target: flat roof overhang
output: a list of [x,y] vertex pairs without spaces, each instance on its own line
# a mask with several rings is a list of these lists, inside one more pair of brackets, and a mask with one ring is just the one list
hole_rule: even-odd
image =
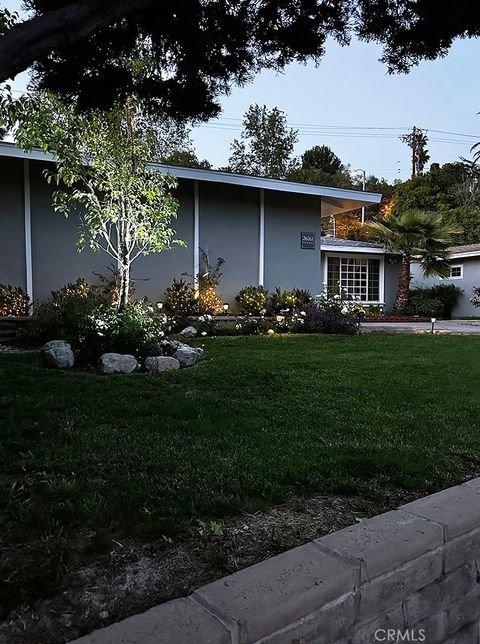
[[[151,167],[165,173],[169,173],[180,179],[184,179],[248,187],[274,191],[315,196],[321,197],[321,216],[326,217],[362,208],[371,205],[381,203],[382,194],[324,186],[235,174],[221,171],[190,168],[153,163]],[[0,142],[0,156],[54,162],[54,155],[46,153],[39,149],[34,149],[28,152],[22,150],[12,143]]]

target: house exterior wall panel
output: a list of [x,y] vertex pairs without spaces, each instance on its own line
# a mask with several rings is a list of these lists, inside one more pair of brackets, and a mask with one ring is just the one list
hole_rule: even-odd
[[0,158],[0,283],[26,288],[25,247],[23,165],[23,161],[19,159],[10,159]]

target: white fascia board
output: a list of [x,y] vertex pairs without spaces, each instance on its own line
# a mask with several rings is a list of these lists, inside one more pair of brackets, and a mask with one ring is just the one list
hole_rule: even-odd
[[383,248],[375,247],[357,247],[349,246],[327,245],[322,244],[320,247],[321,252],[328,252],[332,253],[341,254],[345,252],[349,253],[362,254],[391,254],[386,252]]
[[[355,208],[370,204],[380,203],[382,196],[381,194],[323,186],[249,176],[230,173],[220,171],[181,167],[162,164],[152,163],[151,167],[163,173],[170,174],[180,179],[186,179],[256,188],[275,191],[324,197],[353,202]],[[12,143],[0,142],[0,156],[55,162],[54,155],[45,153],[37,149],[28,152],[24,152]]]
[[448,258],[449,260],[454,259],[460,259],[472,257],[480,257],[480,251],[471,251],[469,252],[459,253],[455,253],[451,254]]
[[161,172],[172,174],[178,178],[189,179],[249,187],[285,192],[348,200],[369,204],[380,203],[382,197],[381,193],[373,193],[308,184],[242,175],[219,171],[189,168],[159,164],[152,164],[152,167],[156,168]]

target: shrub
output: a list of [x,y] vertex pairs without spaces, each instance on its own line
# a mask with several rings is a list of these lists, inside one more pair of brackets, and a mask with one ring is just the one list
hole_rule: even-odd
[[20,287],[14,287],[10,285],[6,285],[0,284],[0,316],[24,316],[28,315],[30,303],[29,301],[29,297],[25,291]]
[[158,355],[162,339],[169,330],[169,322],[167,316],[160,313],[158,308],[144,301],[127,305],[124,309],[120,310],[113,304],[101,304],[79,321],[79,333],[74,342],[74,346],[79,352],[79,358],[81,362],[92,364],[96,362],[102,353],[109,352],[127,353],[141,359],[149,355]]
[[244,288],[238,294],[235,299],[239,303],[241,310],[248,314],[255,315],[259,315],[266,311],[268,296],[268,290],[261,286],[250,285]]
[[443,313],[444,317],[449,318],[451,317],[453,309],[456,305],[459,298],[463,291],[459,288],[452,284],[438,284],[429,289],[432,298],[441,301],[443,304],[444,309]]
[[64,339],[73,344],[77,341],[79,333],[79,326],[82,320],[106,299],[96,289],[92,289],[83,278],[79,278],[76,282],[67,284],[59,290],[52,292],[48,300],[35,306],[34,314],[30,322],[22,331],[22,335],[27,338],[30,343],[39,344],[54,339]]
[[235,325],[235,331],[234,335],[243,335],[247,336],[256,335],[262,335],[266,333],[270,327],[267,321],[263,319],[249,318],[245,318],[238,321]]
[[412,291],[407,305],[405,309],[405,314],[430,317],[442,317],[444,313],[444,305],[441,300],[431,297],[430,293],[431,289],[416,289],[418,290]]
[[196,310],[197,302],[194,289],[192,287],[187,281],[182,278],[178,279],[178,280],[174,278],[171,286],[166,289],[164,296],[164,301],[166,309],[172,314],[181,318],[185,318],[193,314]]
[[292,293],[294,300],[294,308],[304,308],[310,305],[313,301],[313,297],[310,291],[305,289],[293,288]]
[[358,330],[359,317],[353,312],[343,313],[336,308],[322,308],[314,304],[308,307],[305,312],[304,332],[309,333],[333,334],[354,335]]
[[312,295],[309,290],[295,288],[289,291],[287,290],[283,291],[277,287],[273,292],[270,299],[270,308],[273,314],[277,314],[283,312],[288,312],[303,308],[312,303],[313,299]]
[[195,328],[196,328],[199,336],[213,336],[218,335],[219,327],[216,321],[212,317],[209,313],[199,316],[195,324]]
[[223,312],[223,303],[221,298],[217,293],[214,285],[200,287],[198,297],[197,304],[198,312],[203,315],[207,314],[210,315],[217,315]]
[[273,314],[278,314],[287,311],[291,311],[294,309],[295,301],[295,297],[292,291],[283,291],[277,286],[270,296],[270,308]]
[[220,270],[225,262],[224,258],[218,257],[214,266],[211,264],[209,253],[202,249],[200,249],[202,268],[198,276],[199,292],[197,305],[199,314],[215,315],[223,312],[222,299],[217,293],[217,288],[220,283],[222,274]]

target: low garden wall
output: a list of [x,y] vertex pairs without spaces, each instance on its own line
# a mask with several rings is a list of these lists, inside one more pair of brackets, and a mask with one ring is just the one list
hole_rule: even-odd
[[200,588],[189,597],[172,601],[76,640],[74,644],[202,644],[281,643],[368,644],[378,642],[411,642],[473,644],[479,643],[480,596],[480,479],[475,479],[331,534]]

